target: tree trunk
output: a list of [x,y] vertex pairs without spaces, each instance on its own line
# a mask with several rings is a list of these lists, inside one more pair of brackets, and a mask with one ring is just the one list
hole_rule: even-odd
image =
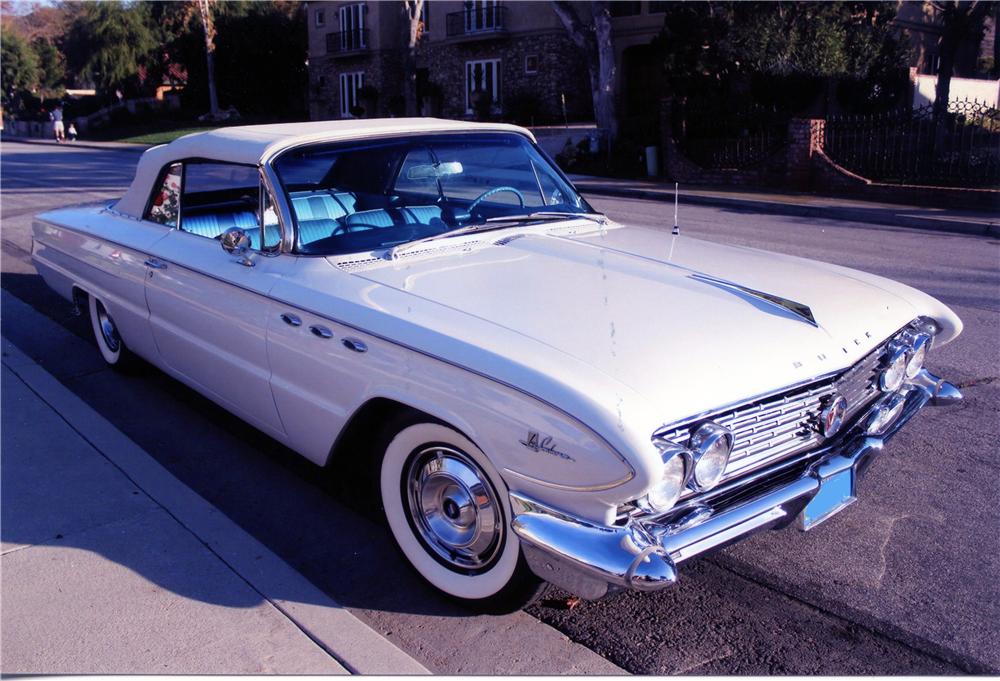
[[615,95],[617,72],[614,56],[614,49],[609,4],[607,0],[592,2],[593,21],[587,25],[581,21],[574,7],[565,0],[553,0],[552,5],[555,12],[565,27],[572,42],[584,51],[590,79],[593,105],[596,125],[607,135],[608,146],[614,145],[618,134],[618,124]]
[[593,2],[594,24],[597,53],[598,89],[594,99],[595,117],[599,128],[607,132],[609,146],[613,146],[618,136],[618,123],[615,94],[617,77],[609,3],[605,2]]
[[993,66],[990,75],[991,79],[995,79],[1000,78],[1000,2],[994,4],[993,21],[994,34],[993,49]]
[[935,88],[934,115],[935,121],[940,121],[945,116],[950,95],[950,83],[954,69],[955,59],[960,43],[960,36],[956,32],[945,29],[939,43],[939,66]]
[[992,3],[981,0],[958,0],[942,8],[943,26],[939,46],[940,62],[935,89],[934,120],[940,124],[946,114],[950,95],[950,82],[954,71],[955,61],[960,45],[967,40],[981,40],[984,19],[992,7]]
[[206,51],[207,81],[209,98],[210,113],[213,118],[217,116],[219,111],[214,70],[214,52],[215,48],[214,41],[215,32],[208,0],[199,0],[198,4],[201,15],[204,32]]
[[404,0],[403,7],[407,20],[406,47],[403,57],[403,70],[404,74],[403,93],[405,105],[405,114],[410,117],[418,115],[418,105],[416,89],[417,71],[416,63],[417,47],[422,31],[421,17],[424,0]]

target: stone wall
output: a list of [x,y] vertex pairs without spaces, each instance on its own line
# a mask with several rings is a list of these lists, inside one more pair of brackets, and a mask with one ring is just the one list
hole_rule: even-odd
[[[441,115],[448,118],[466,118],[466,61],[500,59],[500,89],[503,117],[509,119],[516,99],[520,97],[536,98],[539,110],[537,124],[563,122],[561,96],[565,94],[567,114],[569,121],[592,119],[592,101],[588,77],[582,53],[562,32],[461,42],[445,41],[430,41],[420,47],[418,66],[429,69],[429,80],[442,89]],[[526,59],[529,55],[537,57],[537,74],[526,73]],[[523,120],[523,124],[532,124],[531,120]]]
[[[518,99],[532,98],[538,103],[535,119],[517,121],[526,125],[563,123],[562,95],[565,96],[567,117],[571,122],[592,119],[592,105],[589,79],[581,51],[565,36],[564,31],[463,41],[444,40],[423,42],[418,49],[417,67],[428,69],[430,81],[441,88],[441,108],[437,115],[459,119],[472,117],[465,109],[466,61],[499,59],[501,110],[496,117],[511,120],[514,115]],[[310,114],[313,119],[340,118],[339,77],[341,73],[364,71],[366,83],[380,91],[375,116],[390,116],[393,97],[402,97],[403,69],[403,53],[399,50],[382,50],[346,56],[312,57],[310,92]],[[537,73],[526,73],[527,56],[537,57]]]
[[340,74],[344,73],[361,72],[365,73],[365,84],[376,88],[379,93],[376,104],[376,111],[372,113],[372,117],[382,117],[391,115],[390,102],[394,96],[401,95],[402,71],[402,55],[394,51],[381,52],[363,52],[351,55],[315,57],[313,59],[317,64],[312,74],[310,97],[310,115],[313,120],[340,118]]

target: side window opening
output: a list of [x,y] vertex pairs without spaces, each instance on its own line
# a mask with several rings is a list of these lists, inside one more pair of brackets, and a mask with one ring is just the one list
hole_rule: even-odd
[[178,227],[178,218],[180,213],[181,195],[183,183],[183,167],[181,163],[175,163],[169,167],[159,188],[152,198],[146,217],[150,221],[173,228]]
[[[186,232],[208,238],[217,239],[229,228],[238,227],[246,231],[255,250],[277,245],[280,241],[280,229],[272,207],[269,214],[269,200],[266,206],[262,204],[261,184],[258,169],[254,166],[212,162],[194,161],[185,164],[179,227]],[[265,234],[262,245],[261,225],[263,221]]]

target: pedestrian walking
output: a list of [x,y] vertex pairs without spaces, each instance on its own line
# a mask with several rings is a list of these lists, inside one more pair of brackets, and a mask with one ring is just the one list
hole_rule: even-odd
[[75,124],[72,121],[67,128],[67,136],[69,141],[72,142],[76,141],[78,134]]
[[63,110],[61,104],[57,104],[56,106],[50,114],[50,120],[52,120],[54,124],[54,133],[56,141],[60,143],[64,141],[65,137],[65,129],[63,119]]

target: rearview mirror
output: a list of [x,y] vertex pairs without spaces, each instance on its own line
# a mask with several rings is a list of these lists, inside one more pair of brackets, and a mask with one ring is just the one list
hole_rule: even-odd
[[439,179],[444,177],[461,174],[464,170],[463,166],[461,162],[455,161],[435,164],[426,164],[416,165],[410,168],[407,172],[407,179],[414,180]]

